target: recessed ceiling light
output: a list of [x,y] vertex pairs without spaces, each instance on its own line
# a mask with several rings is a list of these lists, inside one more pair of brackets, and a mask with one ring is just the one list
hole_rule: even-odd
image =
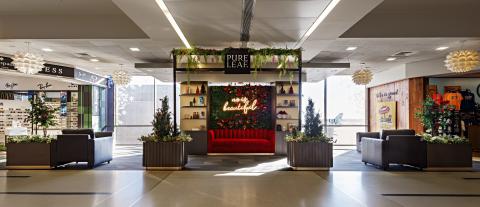
[[133,47],[128,49],[132,50],[130,51],[136,52],[140,51],[140,49],[135,47]]
[[438,47],[434,50],[441,51],[448,49],[450,47],[444,46],[440,46],[442,47]]
[[316,29],[325,19],[336,6],[340,1],[341,0],[332,0],[328,5],[318,17],[312,25],[306,32],[303,36],[297,43],[295,46],[295,48],[300,48],[303,44]]
[[392,57],[390,57],[385,60],[387,61],[393,61],[397,59],[398,58]]
[[99,59],[93,58],[91,58],[90,61],[93,62],[99,62]]
[[40,50],[47,52],[52,52],[53,50],[49,48],[43,48]]
[[147,69],[147,71],[152,72],[154,70],[150,69]]
[[348,51],[352,51],[357,49],[357,47],[347,47],[346,50]]
[[179,27],[169,10],[164,1],[165,0],[155,0],[157,4],[161,9],[165,16],[172,26],[183,43],[184,43],[185,47],[189,49],[192,48],[185,36]]

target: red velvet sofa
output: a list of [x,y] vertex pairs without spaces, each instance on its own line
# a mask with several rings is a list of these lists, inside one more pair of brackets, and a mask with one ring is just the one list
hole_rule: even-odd
[[208,130],[208,153],[275,153],[275,134],[274,130],[260,129],[217,129],[213,130]]

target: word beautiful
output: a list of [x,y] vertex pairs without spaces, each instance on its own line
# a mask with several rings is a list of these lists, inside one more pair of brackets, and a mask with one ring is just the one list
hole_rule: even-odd
[[241,98],[234,98],[230,101],[233,105],[234,106],[229,106],[229,101],[226,101],[223,107],[223,111],[244,111],[242,112],[247,115],[248,111],[253,111],[257,109],[256,103],[257,105],[257,101],[256,99],[251,102],[251,104],[247,97],[243,97]]

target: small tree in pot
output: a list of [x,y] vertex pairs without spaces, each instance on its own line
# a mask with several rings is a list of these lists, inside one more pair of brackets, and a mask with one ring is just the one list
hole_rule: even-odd
[[304,132],[299,132],[294,129],[287,135],[286,140],[288,144],[287,149],[287,156],[288,164],[295,169],[327,169],[333,166],[333,145],[334,141],[332,137],[327,137],[323,132],[323,128],[319,113],[315,111],[313,100],[309,99],[306,110]]
[[161,100],[162,104],[161,108],[157,109],[152,122],[153,128],[153,132],[146,136],[142,136],[139,140],[143,142],[143,165],[148,169],[181,169],[187,162],[184,143],[193,140],[190,136],[179,132],[172,126],[171,119],[171,113],[169,112],[168,97],[166,96]]
[[[45,97],[36,97],[29,100],[32,108],[28,112],[28,116],[24,121],[32,124],[32,135],[7,136],[7,168],[12,169],[20,168],[39,169],[51,168],[53,165],[52,147],[55,143],[55,137],[48,136],[47,131],[50,126],[54,126],[57,124],[54,120],[54,113],[58,111],[58,109],[47,105],[44,100]],[[43,136],[38,134],[38,127],[41,127],[43,132]]]

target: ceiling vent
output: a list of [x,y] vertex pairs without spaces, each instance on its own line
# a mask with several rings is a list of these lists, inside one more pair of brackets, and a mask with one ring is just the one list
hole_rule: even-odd
[[89,58],[93,58],[93,56],[92,56],[87,53],[74,53],[74,57],[75,56],[79,58],[84,58],[88,59]]
[[400,51],[402,52],[398,52],[392,55],[394,57],[408,57],[413,55],[417,53],[418,52],[406,51]]

